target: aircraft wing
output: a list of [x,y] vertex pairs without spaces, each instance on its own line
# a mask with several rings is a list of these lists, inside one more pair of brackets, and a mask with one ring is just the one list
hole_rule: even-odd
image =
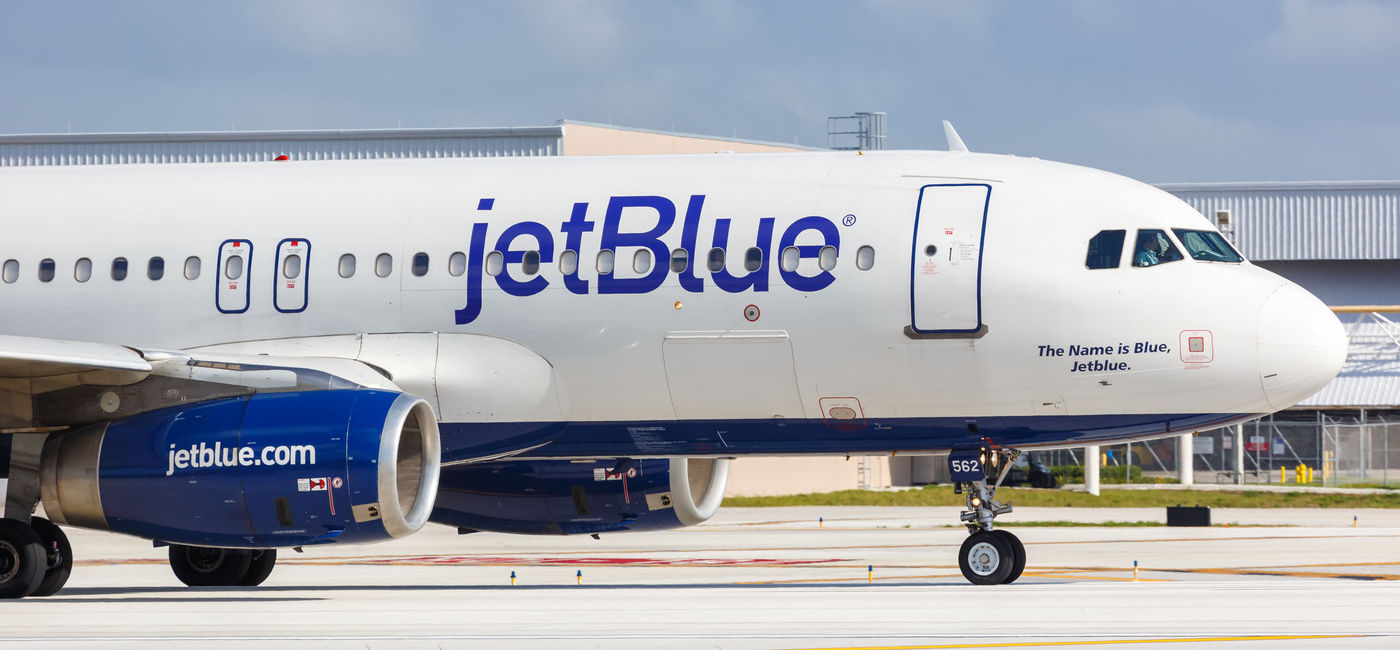
[[151,373],[152,367],[138,350],[119,345],[43,338],[0,335],[0,386],[13,392],[32,394],[65,386],[92,384],[123,385],[139,382]]

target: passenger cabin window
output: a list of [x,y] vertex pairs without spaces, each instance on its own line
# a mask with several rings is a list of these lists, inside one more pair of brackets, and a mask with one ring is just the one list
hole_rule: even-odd
[[3,266],[3,281],[6,283],[13,283],[17,281],[19,274],[19,263],[17,260],[11,259],[5,262]]
[[[122,281],[127,278],[128,270],[128,263],[127,259],[123,257],[113,259],[111,270],[111,276],[114,281]],[[242,258],[230,258],[239,260],[239,271],[241,276],[241,268]]]
[[51,282],[55,276],[55,271],[56,263],[52,258],[47,258],[40,261],[38,277],[41,282]]
[[857,251],[856,260],[856,267],[861,270],[869,270],[873,268],[875,252],[872,246],[861,246]]
[[427,274],[429,270],[429,255],[424,252],[419,252],[414,255],[412,259],[411,271],[414,276],[421,277]]
[[820,250],[819,257],[819,267],[825,271],[830,271],[835,268],[837,260],[837,249],[833,246],[825,246]]
[[199,257],[195,256],[191,256],[186,259],[184,265],[184,276],[188,280],[194,280],[198,279],[201,273],[201,261]]
[[539,272],[541,257],[539,251],[535,250],[531,250],[524,253],[522,259],[522,272],[528,275],[533,276]]
[[449,274],[454,277],[460,277],[465,273],[467,258],[463,252],[455,252],[449,257],[448,268]]
[[1088,269],[1103,269],[1119,267],[1126,234],[1126,230],[1103,230],[1089,240],[1085,264]]
[[633,266],[634,273],[643,274],[647,273],[651,270],[652,262],[652,257],[650,249],[640,249],[634,253]]
[[151,257],[148,262],[148,270],[147,274],[149,279],[153,281],[157,281],[163,278],[164,270],[164,260],[160,257]]
[[596,267],[598,272],[603,275],[609,275],[613,273],[614,267],[614,252],[611,250],[601,250],[597,257]]
[[1214,262],[1241,263],[1243,259],[1229,244],[1221,234],[1215,231],[1205,230],[1192,230],[1175,228],[1173,231],[1189,255],[1196,260]]
[[91,278],[92,272],[92,261],[88,258],[81,258],[76,261],[74,269],[74,277],[76,281],[81,283],[86,282]]
[[578,252],[571,250],[566,250],[560,255],[559,265],[561,274],[566,276],[576,274],[578,269]]
[[485,265],[485,271],[488,276],[496,276],[500,274],[504,267],[504,255],[499,251],[492,251],[486,256]]
[[339,258],[338,271],[341,278],[350,278],[355,274],[356,268],[356,259],[354,255],[346,253]]
[[302,256],[295,254],[289,254],[284,259],[282,273],[286,279],[295,279],[300,276],[302,269]]
[[800,261],[800,252],[798,248],[794,246],[790,246],[782,249],[781,256],[780,265],[783,271],[792,272],[796,270]]
[[689,252],[685,249],[679,248],[672,251],[670,263],[670,270],[674,273],[682,273],[688,268],[689,262]]
[[713,248],[708,252],[707,265],[708,270],[712,272],[717,272],[723,270],[725,265],[725,251],[721,248]]
[[385,278],[389,276],[392,272],[393,263],[392,256],[387,253],[382,253],[376,257],[375,268],[375,272],[378,277]]
[[1147,267],[1181,260],[1183,257],[1172,242],[1162,230],[1150,229],[1143,229],[1138,231],[1137,241],[1134,252],[1133,267]]
[[[234,255],[227,258],[225,263],[224,274],[227,280],[235,280],[240,279],[243,274],[244,268],[244,258],[239,255]],[[125,260],[122,260],[123,268],[122,275],[125,276]]]
[[745,254],[744,267],[747,271],[757,271],[762,267],[763,253],[761,249],[754,247],[748,249]]

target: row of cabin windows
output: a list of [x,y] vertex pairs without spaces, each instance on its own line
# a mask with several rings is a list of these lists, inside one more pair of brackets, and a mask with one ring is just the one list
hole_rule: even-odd
[[[93,274],[93,261],[88,258],[80,258],[75,262],[73,275],[75,280],[81,283],[89,281]],[[11,259],[5,261],[0,268],[0,280],[6,283],[15,283],[20,277],[20,265],[17,260]],[[153,281],[162,279],[165,274],[165,260],[161,257],[152,257],[147,261],[146,276]],[[111,262],[110,277],[116,281],[125,280],[129,273],[130,263],[125,257],[118,257]],[[56,275],[57,264],[52,258],[46,258],[39,262],[38,279],[45,283],[53,281]],[[199,278],[201,271],[200,258],[191,256],[185,260],[184,274],[187,279],[193,280]]]
[[[302,255],[292,254],[284,257],[281,272],[286,279],[300,278],[303,268]],[[240,280],[244,272],[245,259],[241,256],[231,256],[224,261],[223,275],[230,280]],[[466,272],[467,258],[463,252],[454,252],[449,256],[447,270],[452,277],[460,277]],[[411,258],[410,273],[421,278],[429,272],[430,260],[428,253],[418,252]],[[789,272],[795,271],[801,258],[798,247],[787,247],[782,252],[780,262],[782,269]],[[389,277],[393,269],[393,256],[382,252],[374,260],[374,274],[381,278]],[[74,279],[82,284],[92,278],[93,262],[88,258],[80,258],[74,264]],[[5,260],[0,271],[0,278],[6,283],[15,283],[20,277],[20,264],[16,259]],[[485,270],[488,275],[498,275],[504,270],[504,253],[492,250],[486,257]],[[560,271],[567,275],[578,271],[578,252],[566,249],[559,258]],[[634,254],[632,266],[636,273],[648,273],[652,266],[650,249],[641,249]],[[110,277],[115,281],[123,281],[128,277],[130,264],[126,257],[118,257],[111,262]],[[675,273],[684,272],[689,267],[689,251],[677,249],[671,252],[670,270]],[[161,257],[151,257],[147,263],[146,275],[149,280],[158,281],[165,276],[165,260]],[[818,253],[818,265],[825,272],[835,268],[837,253],[835,247],[825,246]],[[522,270],[527,275],[538,274],[540,267],[540,252],[527,250],[523,255]],[[751,272],[762,268],[763,251],[755,247],[745,251],[743,267]],[[343,279],[353,277],[356,271],[356,256],[348,253],[339,257],[338,272]],[[713,273],[725,268],[725,249],[713,248],[708,252],[706,266]],[[874,267],[874,248],[862,245],[857,251],[856,266],[865,271]],[[614,251],[604,250],[598,253],[595,266],[599,273],[610,274],[614,269]],[[197,280],[201,273],[201,259],[195,255],[185,259],[183,274],[187,280]],[[51,282],[56,276],[56,262],[50,258],[40,260],[38,278],[42,282]]]

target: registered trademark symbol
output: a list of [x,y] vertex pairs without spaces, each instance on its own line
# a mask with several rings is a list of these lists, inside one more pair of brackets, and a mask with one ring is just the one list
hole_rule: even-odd
[[856,223],[856,216],[852,214],[846,214],[842,221],[843,225],[850,227]]

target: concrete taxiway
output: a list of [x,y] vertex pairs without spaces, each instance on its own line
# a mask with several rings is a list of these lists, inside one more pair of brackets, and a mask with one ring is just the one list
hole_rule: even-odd
[[[1012,585],[974,588],[959,576],[955,554],[966,533],[954,527],[956,508],[835,508],[728,509],[701,527],[669,532],[607,535],[601,539],[524,537],[481,533],[464,536],[435,525],[408,539],[373,546],[308,548],[302,555],[283,550],[273,576],[260,588],[185,589],[165,565],[165,551],[135,538],[70,530],[77,564],[66,588],[54,597],[0,602],[0,647],[290,646],[309,647],[905,648],[1145,645],[1152,647],[1400,647],[1400,512],[1381,510],[1215,510],[1213,528],[1119,527],[1009,527],[1024,541],[1030,559],[1023,579]],[[998,521],[1156,521],[1165,518],[1162,509],[1022,509]]]

